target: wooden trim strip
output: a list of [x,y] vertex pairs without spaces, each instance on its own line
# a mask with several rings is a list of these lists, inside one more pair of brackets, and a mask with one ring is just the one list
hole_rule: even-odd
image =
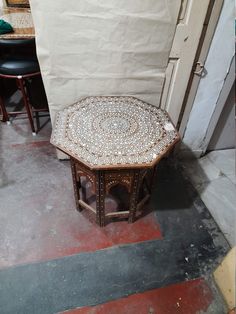
[[90,206],[82,200],[79,200],[79,205],[80,205],[85,208],[90,210],[94,213],[96,214],[96,210]]
[[143,205],[147,202],[151,195],[149,194],[148,194],[138,203],[136,211],[140,209],[140,207],[141,209]]
[[130,211],[122,211],[118,212],[115,212],[109,213],[104,216],[108,217],[118,217],[122,215],[128,216],[129,212]]

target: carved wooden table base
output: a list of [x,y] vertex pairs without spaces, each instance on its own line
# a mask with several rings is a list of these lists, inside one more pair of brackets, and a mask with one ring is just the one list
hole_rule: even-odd
[[[96,217],[96,222],[102,227],[112,218],[128,218],[128,222],[130,223],[134,222],[136,215],[136,211],[141,209],[143,206],[150,198],[155,168],[151,169],[121,169],[95,170],[91,170],[81,163],[71,157],[70,159],[76,204],[78,212],[83,210],[81,209],[86,209],[92,212]],[[125,186],[129,194],[129,209],[120,211],[105,213],[105,198],[109,193],[111,188],[119,184]],[[96,196],[96,210],[88,204],[85,199],[81,199],[81,177],[86,177],[91,182],[93,191]],[[139,199],[140,189],[145,193],[143,197]]]

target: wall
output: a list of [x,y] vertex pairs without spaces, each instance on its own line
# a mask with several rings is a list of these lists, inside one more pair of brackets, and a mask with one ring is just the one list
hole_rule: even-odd
[[205,137],[221,91],[231,63],[234,53],[234,29],[233,25],[234,17],[234,0],[225,0],[221,14],[213,39],[205,65],[207,75],[201,79],[186,129],[183,140],[184,144],[194,152],[198,156],[205,152],[208,143],[205,142]]
[[207,149],[209,151],[214,150],[227,149],[234,148],[235,146],[235,85],[233,85],[229,94],[227,100],[225,104],[219,120],[217,124]]
[[37,53],[47,95],[52,121],[56,112],[86,96],[95,95],[132,95],[158,106],[165,78],[165,72],[174,35],[181,2],[180,0],[118,0],[72,0],[69,5],[65,0],[52,1],[44,0],[31,0],[30,2],[36,34]]

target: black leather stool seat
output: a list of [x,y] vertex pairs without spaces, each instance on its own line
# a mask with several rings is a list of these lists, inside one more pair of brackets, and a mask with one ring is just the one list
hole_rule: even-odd
[[[48,108],[43,108],[35,107],[31,104],[30,89],[33,83],[37,77],[41,77],[40,73],[40,69],[36,54],[35,39],[31,38],[29,39],[14,39],[8,40],[4,39],[0,39],[0,47],[1,51],[0,58],[0,83],[4,82],[8,79],[10,80],[15,79],[18,88],[22,95],[22,99],[25,110],[21,111],[7,111],[5,104],[2,97],[2,87],[0,90],[0,107],[2,115],[2,121],[5,122],[10,123],[10,115],[14,115],[23,113],[26,113],[28,118],[33,135],[36,135],[36,131],[34,123],[34,113],[37,120],[37,126],[39,131],[39,112],[48,111]],[[29,82],[28,78],[33,78]]]
[[11,75],[15,76],[16,75],[24,75],[32,73],[39,72],[40,70],[38,62],[36,58],[24,58],[12,57],[8,59],[7,58],[1,59],[0,60],[0,74]]

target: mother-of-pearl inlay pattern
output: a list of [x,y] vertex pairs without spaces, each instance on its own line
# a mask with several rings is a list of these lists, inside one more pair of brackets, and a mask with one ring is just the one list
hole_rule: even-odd
[[34,27],[32,18],[31,13],[23,12],[13,12],[15,13],[10,13],[2,15],[1,18],[2,19],[7,22],[11,24],[13,28],[30,28]]
[[146,103],[136,98],[127,96],[100,96],[98,97],[88,97],[66,108],[57,114],[56,120],[51,139],[51,143],[70,155],[94,167],[127,165],[136,164],[147,165],[151,163],[168,148],[171,144],[177,140],[178,134],[170,121],[166,112],[156,107]]

